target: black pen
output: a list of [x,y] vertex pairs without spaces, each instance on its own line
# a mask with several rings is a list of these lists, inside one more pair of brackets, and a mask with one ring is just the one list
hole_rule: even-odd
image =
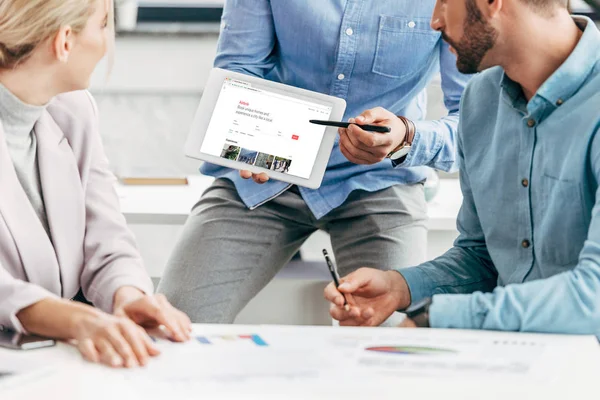
[[[348,128],[352,123],[347,122],[343,122],[320,120],[309,120],[310,123],[319,125],[330,126],[341,128]],[[386,126],[370,125],[362,125],[355,123],[352,124],[359,126],[362,129],[366,131],[376,132],[381,133],[387,133],[391,131],[391,128]]]
[[[340,279],[338,271],[336,266],[329,257],[326,249],[323,249],[323,253],[329,270],[336,286],[336,288],[338,288],[340,284]],[[349,306],[344,295],[342,294],[344,298],[344,307],[347,312],[349,310]]]

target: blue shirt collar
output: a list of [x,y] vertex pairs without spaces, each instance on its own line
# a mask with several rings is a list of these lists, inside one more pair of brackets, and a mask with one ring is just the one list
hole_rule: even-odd
[[[600,58],[600,32],[593,21],[586,17],[578,16],[573,18],[577,25],[583,30],[583,34],[579,42],[573,51],[565,61],[540,87],[528,106],[530,113],[535,113],[532,108],[537,109],[539,104],[547,105],[547,111],[543,113],[545,118],[555,109],[575,94],[584,83]],[[520,109],[525,108],[527,104],[522,92],[520,85],[510,79],[504,72],[501,79],[501,85],[505,93],[514,107]],[[545,102],[540,101],[543,98]]]

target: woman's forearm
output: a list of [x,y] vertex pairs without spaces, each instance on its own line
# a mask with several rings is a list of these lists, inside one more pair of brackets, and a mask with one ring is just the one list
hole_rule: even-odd
[[[84,304],[63,299],[47,298],[21,310],[17,313],[17,317],[25,329],[30,333],[58,339],[71,339],[75,337],[75,333],[77,329],[77,325],[87,318],[98,318],[102,311]],[[114,309],[144,296],[144,293],[133,287],[122,287],[114,294]]]
[[90,306],[72,301],[61,299],[47,298],[21,310],[17,313],[17,317],[25,329],[30,333],[58,339],[71,339],[75,337],[76,327],[83,320],[89,318],[97,318],[99,311]]

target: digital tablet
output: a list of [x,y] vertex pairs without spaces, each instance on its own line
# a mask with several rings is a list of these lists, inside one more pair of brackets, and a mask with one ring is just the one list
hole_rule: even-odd
[[337,132],[336,128],[310,124],[310,119],[327,120],[342,120],[346,105],[343,99],[285,85],[221,69],[215,68],[211,72],[187,140],[185,150],[186,156],[238,170],[249,170],[255,173],[266,172],[270,178],[314,189],[320,186],[331,152]]

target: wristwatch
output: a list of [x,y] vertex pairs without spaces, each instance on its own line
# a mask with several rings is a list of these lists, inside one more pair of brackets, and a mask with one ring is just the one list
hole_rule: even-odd
[[417,326],[417,327],[426,328],[430,327],[429,320],[429,308],[432,303],[431,298],[426,298],[416,303],[411,305],[410,307],[403,311],[407,317],[413,320]]
[[398,161],[407,156],[411,149],[411,146],[416,132],[416,128],[413,122],[402,116],[398,116],[405,126],[405,134],[404,141],[387,155],[387,158],[391,159],[394,162],[398,163]]
[[411,147],[410,145],[406,143],[406,141],[400,145],[386,156],[393,161],[397,161],[404,157],[406,157],[410,151]]

